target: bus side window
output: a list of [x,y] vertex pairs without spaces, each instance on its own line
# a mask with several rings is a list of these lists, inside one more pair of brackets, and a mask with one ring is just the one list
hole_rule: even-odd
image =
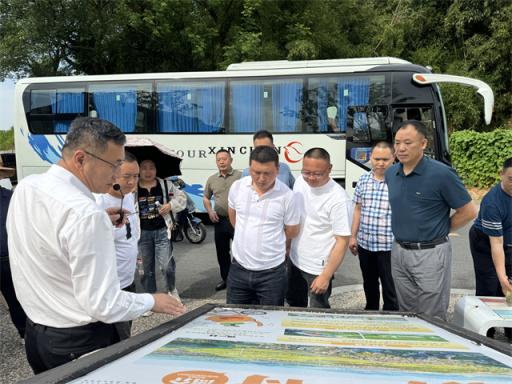
[[[37,92],[35,91],[31,93],[31,104],[30,111],[31,115],[41,115],[52,114],[54,113],[53,108],[54,103],[51,96],[48,92]],[[53,99],[55,99],[55,91],[51,91],[53,94]]]

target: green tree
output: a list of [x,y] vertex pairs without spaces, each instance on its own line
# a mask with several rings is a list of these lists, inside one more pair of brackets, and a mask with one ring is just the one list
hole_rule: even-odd
[[14,149],[14,128],[12,127],[8,130],[0,130],[0,150],[5,151],[13,151]]

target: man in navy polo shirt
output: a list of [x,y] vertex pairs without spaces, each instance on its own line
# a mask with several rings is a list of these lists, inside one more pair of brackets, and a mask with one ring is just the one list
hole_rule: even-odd
[[[392,230],[395,237],[391,257],[392,271],[400,310],[424,314],[445,320],[449,302],[451,282],[451,246],[448,236],[449,232],[463,226],[476,217],[477,210],[463,184],[453,169],[424,155],[424,151],[427,146],[427,129],[423,123],[415,120],[403,121],[399,127],[395,137],[395,152],[399,162],[388,169],[385,175],[388,186],[392,217]],[[450,209],[456,210],[450,218]]]
[[512,158],[508,158],[504,163],[500,174],[501,182],[496,185],[486,194],[481,203],[479,214],[472,227],[469,234],[471,252],[473,257],[476,281],[476,296],[502,296],[512,291],[512,286],[508,279],[512,277]]

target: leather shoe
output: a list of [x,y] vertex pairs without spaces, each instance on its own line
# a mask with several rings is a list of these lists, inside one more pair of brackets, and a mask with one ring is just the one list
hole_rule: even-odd
[[215,288],[216,291],[220,291],[226,289],[226,282],[224,281],[222,281],[218,283]]

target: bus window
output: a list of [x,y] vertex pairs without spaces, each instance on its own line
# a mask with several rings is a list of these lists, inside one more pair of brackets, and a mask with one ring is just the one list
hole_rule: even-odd
[[435,130],[433,122],[432,107],[428,106],[415,106],[411,107],[399,107],[393,108],[393,136],[401,123],[406,120],[417,120],[423,122],[427,129],[427,146],[425,150],[425,154],[430,157],[435,158]]
[[158,132],[193,133],[223,133],[225,130],[224,126],[225,104],[225,81],[215,81],[213,82],[157,82]]
[[347,156],[352,159],[362,164],[367,165],[369,161],[369,156],[373,145],[380,141],[386,141],[391,142],[391,134],[387,123],[388,115],[388,109],[386,105],[375,105],[373,106],[352,106],[348,108],[347,115]]
[[306,103],[305,112],[311,116],[304,118],[307,125],[306,131],[315,132],[347,132],[347,113],[349,108],[353,106],[385,103],[385,75],[373,75],[371,76],[351,76],[329,77],[310,78],[308,85],[308,97]]
[[66,133],[72,120],[78,116],[85,116],[85,93],[83,88],[64,88],[62,89],[32,90],[30,94],[30,104],[29,121],[31,130],[35,133]]
[[235,80],[230,82],[230,108],[231,112],[230,125],[230,132],[238,133],[243,132],[254,132],[262,129],[266,129],[272,132],[287,133],[301,132],[302,128],[303,79],[277,79],[273,81],[263,80],[239,81]]
[[[151,101],[152,87],[151,83],[140,83],[136,84],[124,83],[122,84],[92,84],[89,88],[91,108],[95,113],[98,118],[104,119],[110,121],[126,133],[131,133],[136,132],[137,122],[142,132],[149,132],[151,127],[147,126],[140,127],[141,121],[145,121],[144,115],[148,117],[151,110]],[[143,115],[137,115],[140,111]]]

